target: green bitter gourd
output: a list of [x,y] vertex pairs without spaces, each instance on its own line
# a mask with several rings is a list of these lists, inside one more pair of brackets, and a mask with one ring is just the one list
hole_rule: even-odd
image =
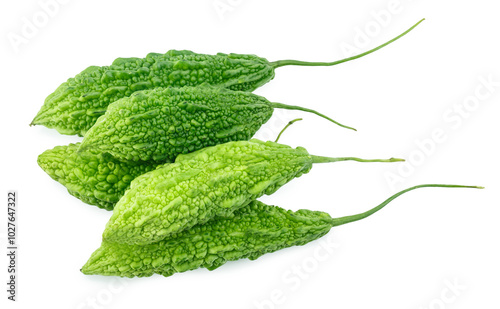
[[145,244],[155,242],[189,228],[196,224],[201,224],[215,217],[228,215],[264,194],[271,194],[294,178],[308,172],[314,163],[333,162],[351,160],[366,162],[394,162],[403,160],[393,158],[386,160],[367,160],[349,157],[339,158],[320,157],[311,155],[302,147],[293,148],[273,142],[265,142],[254,139],[248,141],[236,141],[205,148],[185,155],[178,156],[174,163],[159,167],[155,170],[142,175],[133,180],[129,189],[116,205],[102,237],[111,242],[134,244]]
[[249,92],[235,91],[223,88],[204,85],[199,87],[163,88],[136,92],[132,96],[118,100],[110,105],[105,113],[87,133],[83,140],[80,148],[81,152],[101,153],[105,152],[120,160],[145,161],[155,161],[174,160],[177,155],[194,151],[205,147],[236,140],[249,140],[263,124],[272,116],[274,108],[296,109],[314,113],[335,123],[335,121],[313,110],[271,102],[264,98]]
[[57,146],[42,153],[38,158],[38,164],[49,176],[66,187],[69,193],[88,204],[97,206],[104,209],[111,210],[118,201],[128,187],[131,181],[138,176],[154,169],[160,164],[140,162],[121,162],[106,154],[91,155],[91,154],[78,154],[79,143],[62,146]]
[[479,188],[479,187],[431,184],[416,186],[402,191],[392,196],[381,204],[366,212],[356,215],[332,219],[328,213],[303,209],[294,212],[275,206],[269,206],[257,201],[252,201],[249,205],[238,210],[226,217],[218,217],[202,225],[197,225],[190,229],[159,242],[142,246],[113,243],[104,240],[99,248],[91,256],[81,270],[84,274],[129,277],[146,277],[155,274],[170,276],[176,273],[192,270],[202,267],[211,270],[215,269],[229,261],[247,258],[253,260],[265,254],[288,247],[306,244],[327,234],[332,227],[363,219],[378,211],[398,196],[415,189],[425,187],[448,187]]
[[220,86],[235,90],[252,91],[274,78],[276,68],[288,65],[317,66],[330,66],[359,58],[385,46],[401,37],[418,25],[418,23],[399,36],[371,50],[355,56],[333,62],[307,62],[292,60],[283,60],[271,62],[263,58],[247,54],[229,54],[219,53],[215,55],[200,54],[185,50],[171,50],[164,54],[150,53],[144,58],[118,58],[109,66],[91,66],[62,84],[51,94],[46,98],[44,104],[31,123],[31,125],[43,125],[49,128],[53,128],[62,134],[73,135],[77,134],[83,136],[104,112],[109,104],[123,97],[130,96],[134,91],[171,86],[195,86],[204,83]]

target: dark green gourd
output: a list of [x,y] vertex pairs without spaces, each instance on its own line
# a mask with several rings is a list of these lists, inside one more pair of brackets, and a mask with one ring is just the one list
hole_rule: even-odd
[[145,161],[173,161],[178,155],[194,151],[206,147],[237,140],[249,140],[263,124],[272,116],[274,108],[282,108],[300,110],[314,113],[338,124],[333,120],[315,111],[296,106],[292,106],[271,102],[260,96],[247,92],[237,91],[206,85],[196,87],[160,88],[137,92],[129,97],[121,99],[111,104],[106,112],[86,134],[81,145],[80,152],[101,153],[105,152],[120,160]]
[[33,120],[31,125],[43,125],[49,128],[53,128],[62,134],[77,135],[83,136],[86,132],[106,110],[108,105],[121,98],[129,96],[136,91],[161,87],[170,87],[195,86],[205,83],[235,90],[252,91],[274,78],[276,68],[288,65],[317,66],[331,66],[361,57],[387,45],[409,32],[415,25],[397,37],[376,48],[361,54],[334,62],[307,62],[291,60],[285,60],[270,62],[264,58],[246,54],[229,54],[219,53],[215,55],[200,54],[185,50],[171,50],[164,54],[150,53],[144,58],[118,58],[109,66],[91,66],[62,84],[51,94],[46,98],[43,106]]
[[113,243],[104,240],[99,248],[91,256],[81,270],[84,274],[129,277],[146,277],[155,274],[166,276],[199,268],[215,269],[229,261],[247,258],[253,260],[265,254],[289,247],[303,245],[327,234],[332,227],[360,220],[371,215],[405,192],[424,187],[454,187],[477,188],[473,187],[449,185],[430,185],[416,186],[402,191],[392,196],[381,204],[366,212],[356,215],[332,219],[328,213],[303,209],[296,211],[286,210],[276,206],[269,206],[257,201],[253,201],[248,205],[225,217],[218,217],[202,225],[198,225],[162,241],[142,246]]
[[105,228],[103,238],[112,242],[135,244],[145,244],[155,242],[171,236],[198,224],[202,224],[217,216],[225,216],[246,205],[264,194],[270,195],[291,180],[308,172],[314,163],[321,163],[351,160],[363,162],[394,162],[403,160],[393,158],[386,160],[365,160],[351,157],[343,158],[330,158],[310,155],[303,147],[294,148],[273,142],[265,142],[253,139],[249,141],[236,141],[205,148],[185,155],[178,156],[174,163],[168,164],[138,177],[132,181],[130,188],[115,206],[113,213]]
[[155,169],[158,164],[147,162],[121,162],[113,158],[107,154],[100,154],[96,155],[88,154],[81,154],[77,153],[80,143],[63,146],[57,146],[42,153],[38,158],[38,164],[49,176],[60,183],[65,186],[70,194],[78,198],[87,204],[94,205],[107,210],[112,210],[115,205],[128,187],[133,179],[142,174]]

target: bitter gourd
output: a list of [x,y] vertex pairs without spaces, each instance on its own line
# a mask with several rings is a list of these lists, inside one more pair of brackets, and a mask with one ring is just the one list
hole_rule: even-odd
[[168,88],[159,88],[137,92],[127,98],[123,98],[111,104],[106,112],[87,133],[83,140],[80,150],[95,153],[107,152],[117,159],[123,160],[162,161],[175,159],[177,155],[194,151],[205,147],[236,140],[249,140],[261,126],[272,116],[273,108],[282,108],[303,110],[314,113],[336,123],[331,119],[317,112],[299,107],[270,102],[262,97],[248,92],[234,91],[223,88],[205,85],[196,87]]
[[100,154],[96,155],[88,154],[81,154],[77,153],[80,143],[63,146],[57,146],[42,153],[38,158],[38,164],[50,177],[64,185],[70,194],[78,198],[88,204],[97,206],[104,209],[111,210],[129,186],[130,182],[135,178],[140,175],[156,168],[159,163],[131,162],[121,162],[113,158],[108,154]]
[[155,170],[142,175],[133,180],[129,189],[116,205],[102,237],[111,242],[134,244],[145,244],[155,242],[198,224],[204,223],[216,216],[228,215],[264,194],[271,194],[294,178],[308,172],[314,163],[333,162],[351,160],[366,162],[394,162],[403,160],[393,158],[386,160],[365,160],[351,157],[343,158],[333,158],[312,156],[302,147],[293,148],[273,142],[265,142],[254,139],[248,141],[236,141],[205,148],[185,155],[178,156],[174,163],[159,167]]
[[229,261],[247,258],[253,260],[265,254],[288,247],[306,244],[327,234],[332,227],[360,220],[367,217],[376,212],[400,195],[415,189],[425,187],[454,187],[477,188],[477,187],[446,185],[420,185],[402,191],[392,196],[381,204],[366,212],[356,215],[338,218],[332,218],[328,213],[302,209],[295,212],[275,206],[269,206],[257,201],[253,201],[247,206],[236,211],[231,215],[224,217],[218,217],[202,225],[197,225],[190,229],[159,242],[142,246],[114,243],[104,240],[99,248],[91,256],[81,270],[84,274],[129,277],[146,277],[155,274],[170,276],[176,273],[192,270],[202,267],[211,270],[215,269]]
[[270,62],[264,58],[246,54],[229,54],[219,53],[215,55],[200,54],[185,50],[171,50],[164,54],[150,53],[144,58],[118,58],[109,66],[91,66],[62,84],[51,94],[46,98],[44,104],[30,125],[43,125],[49,128],[53,128],[62,134],[77,135],[83,136],[104,112],[109,104],[136,91],[140,90],[172,86],[178,87],[185,86],[194,86],[207,83],[224,87],[235,90],[252,91],[274,78],[276,68],[288,65],[317,66],[330,66],[351,60],[359,58],[385,46],[406,34],[416,26],[415,25],[395,38],[371,50],[361,54],[334,62],[307,62],[291,60],[285,60]]

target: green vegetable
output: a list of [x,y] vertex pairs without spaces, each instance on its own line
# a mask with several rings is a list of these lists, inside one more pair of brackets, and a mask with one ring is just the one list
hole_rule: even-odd
[[197,86],[199,87],[163,88],[137,92],[130,97],[121,99],[111,104],[106,112],[87,133],[81,145],[81,152],[86,151],[97,153],[107,152],[117,159],[137,161],[155,161],[174,160],[177,155],[194,151],[205,147],[236,140],[249,140],[261,126],[272,116],[273,108],[282,108],[302,110],[314,113],[336,123],[331,119],[315,111],[299,107],[270,102],[264,98],[248,92],[234,91],[223,88],[208,86]]
[[93,155],[87,154],[78,154],[79,143],[65,146],[57,146],[53,149],[47,150],[38,156],[38,164],[50,177],[59,182],[67,188],[69,193],[88,204],[97,206],[111,211],[116,203],[124,193],[133,179],[142,174],[155,169],[158,164],[149,163],[121,162],[106,154]]
[[212,220],[203,225],[197,225],[190,229],[159,242],[143,246],[113,243],[103,240],[101,247],[94,252],[81,270],[84,274],[129,277],[144,277],[156,274],[167,276],[203,267],[212,270],[230,261],[246,258],[253,260],[267,253],[273,252],[291,246],[302,245],[319,238],[328,233],[332,227],[363,219],[378,211],[394,199],[406,192],[423,187],[445,187],[478,188],[478,187],[447,185],[430,185],[416,186],[402,191],[394,195],[378,206],[366,212],[356,215],[338,218],[332,218],[327,213],[302,209],[295,212],[275,206],[269,206],[257,201],[252,201],[247,207],[243,207],[227,217],[219,217]]
[[91,66],[59,86],[55,91],[46,98],[43,106],[33,120],[31,125],[43,125],[49,128],[53,128],[62,134],[72,135],[77,134],[83,136],[96,121],[98,117],[104,114],[108,105],[121,98],[129,96],[135,91],[170,86],[178,87],[199,85],[205,83],[221,86],[234,90],[252,91],[274,78],[276,68],[288,65],[315,66],[330,66],[359,58],[385,46],[406,34],[415,27],[418,23],[397,37],[371,50],[361,54],[334,62],[307,62],[291,60],[284,60],[272,62],[254,55],[219,53],[215,55],[200,54],[184,50],[180,51],[172,50],[164,54],[150,53],[144,58],[118,58],[109,66]]
[[140,176],[133,180],[129,189],[116,205],[102,237],[111,242],[134,244],[144,244],[155,242],[178,233],[195,225],[204,223],[216,216],[226,216],[264,194],[271,194],[292,179],[308,172],[314,163],[321,163],[351,160],[363,162],[391,162],[402,161],[401,159],[375,160],[365,160],[351,157],[343,158],[335,158],[312,156],[302,147],[292,148],[288,146],[272,142],[264,142],[254,139],[248,141],[236,141],[205,148],[189,154],[178,156],[175,162]]

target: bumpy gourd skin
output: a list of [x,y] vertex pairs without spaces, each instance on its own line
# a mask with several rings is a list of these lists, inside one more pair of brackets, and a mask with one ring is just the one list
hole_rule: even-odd
[[180,155],[174,163],[166,165],[136,178],[131,184],[130,188],[116,205],[102,237],[111,242],[134,244],[146,244],[158,241],[196,225],[204,223],[216,216],[225,216],[244,206],[264,194],[271,194],[294,178],[308,172],[312,166],[312,158],[303,147],[293,148],[273,142],[264,142],[254,139],[249,141],[237,141],[206,148],[186,155]]
[[267,122],[272,115],[273,109],[265,98],[247,92],[233,91],[222,88],[205,85],[200,87],[161,88],[137,92],[130,97],[121,99],[111,104],[106,112],[87,133],[81,145],[81,151],[88,151],[94,153],[107,152],[119,160],[146,161],[154,161],[175,160],[177,155],[194,151],[205,147],[236,140],[247,140],[251,138],[263,123]]
[[332,226],[332,218],[326,213],[317,211],[301,210],[295,212],[275,206],[269,206],[257,201],[252,201],[248,206],[240,209],[227,217],[218,217],[202,225],[196,225],[190,229],[162,241],[144,246],[120,244],[103,241],[101,247],[94,252],[81,270],[84,274],[129,277],[146,277],[155,274],[170,276],[176,273],[196,269],[201,267],[213,270],[229,261],[247,258],[253,260],[267,253],[276,251],[288,247],[305,244],[319,238],[328,233]]
[[38,164],[50,177],[59,182],[67,188],[69,193],[78,198],[87,204],[94,205],[107,210],[112,210],[115,205],[128,187],[133,179],[140,175],[155,169],[158,164],[150,163],[121,162],[106,154],[93,155],[76,153],[80,143],[63,146],[57,146],[42,153],[38,158]]
[[54,92],[47,97],[42,107],[32,122],[32,125],[43,125],[49,128],[53,128],[62,134],[83,136],[104,112],[109,104],[121,98],[129,96],[136,91],[161,87],[170,87],[195,86],[205,83],[222,86],[234,90],[251,91],[264,84],[274,78],[274,68],[267,60],[254,55],[226,54],[220,53],[216,55],[199,54],[189,51],[183,51],[171,50],[165,54],[151,53],[144,58],[119,58],[114,61],[111,66],[91,66],[59,86]]

